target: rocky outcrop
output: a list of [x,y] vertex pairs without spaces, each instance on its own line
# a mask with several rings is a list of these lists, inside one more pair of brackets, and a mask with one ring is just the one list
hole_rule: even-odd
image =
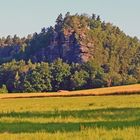
[[[43,28],[39,34],[35,33],[34,34],[33,36],[28,38],[23,41],[24,39],[20,41],[16,36],[12,40],[9,36],[4,42],[5,42],[0,49],[0,56],[1,60],[0,61],[1,63],[5,62],[10,61],[13,59],[20,60],[22,59],[26,61],[30,60],[33,62],[52,62],[57,59],[60,58],[64,61],[70,63],[74,62],[76,63],[80,63],[88,61],[93,55],[91,50],[93,50],[94,46],[92,41],[93,40],[88,38],[88,33],[90,30],[89,24],[88,17],[75,15],[76,16],[70,16],[69,14],[64,18],[63,19],[61,14],[57,19],[56,25],[53,28],[52,26],[48,28]],[[7,42],[11,42],[10,44],[6,44]],[[15,44],[14,42],[19,42]]]
[[51,37],[49,44],[39,49],[31,59],[31,60],[35,62],[39,62],[43,61],[52,62],[57,59],[60,58],[64,61],[70,63],[74,62],[76,63],[80,63],[88,61],[92,56],[92,55],[89,48],[93,47],[91,43],[84,43],[86,39],[86,32],[80,31],[76,32],[72,29],[64,29],[63,32],[58,32],[54,31],[52,36]]

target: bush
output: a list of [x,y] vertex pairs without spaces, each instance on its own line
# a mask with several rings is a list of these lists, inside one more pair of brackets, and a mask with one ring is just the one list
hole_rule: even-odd
[[0,94],[8,93],[8,91],[6,85],[2,85],[2,87],[0,89]]

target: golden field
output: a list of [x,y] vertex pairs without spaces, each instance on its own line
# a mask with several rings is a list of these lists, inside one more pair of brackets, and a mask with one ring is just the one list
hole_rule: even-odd
[[109,95],[123,95],[132,94],[136,94],[140,93],[140,84],[135,84],[137,85],[120,86],[106,88],[92,89],[87,90],[73,91],[64,91],[58,92],[38,93],[22,93],[18,94],[20,93],[14,94],[4,94],[0,95],[0,99],[9,98],[22,98],[39,97],[66,97],[71,96],[69,97],[74,96],[92,96]]
[[[29,93],[21,94],[22,93],[14,94],[10,94],[0,95],[0,140],[17,140],[21,139],[28,140],[88,140],[140,140],[140,95],[138,94],[140,90],[140,85],[133,85],[129,86],[126,86],[107,88],[78,91],[71,92],[63,91],[55,93],[39,93],[27,94]],[[95,95],[103,95],[101,96],[93,96]],[[114,96],[114,94],[117,95],[119,96]],[[35,98],[28,98],[33,97]]]

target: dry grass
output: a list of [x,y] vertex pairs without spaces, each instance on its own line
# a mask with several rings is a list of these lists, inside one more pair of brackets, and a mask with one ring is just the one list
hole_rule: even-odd
[[97,96],[75,97],[65,98],[61,97],[45,98],[32,98],[10,99],[0,100],[0,140],[62,140],[140,140],[140,95],[128,95],[124,96],[120,95],[118,96]]
[[26,98],[43,97],[63,97],[80,96],[92,96],[109,95],[121,95],[132,94],[136,94],[140,93],[140,84],[135,84],[137,85],[120,86],[107,88],[91,89],[87,90],[71,91],[54,92],[50,93],[51,92],[45,93],[22,93],[18,94],[20,93],[14,94],[6,94],[0,95],[0,99],[15,98]]

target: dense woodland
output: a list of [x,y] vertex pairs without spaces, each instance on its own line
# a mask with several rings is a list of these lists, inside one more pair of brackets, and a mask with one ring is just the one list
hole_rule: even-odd
[[57,18],[55,26],[46,28],[47,27],[42,28],[41,33],[34,33],[33,35],[29,35],[25,38],[20,38],[15,35],[14,37],[8,36],[5,38],[0,38],[0,93],[4,93],[7,92],[11,93],[16,92],[44,92],[48,91],[69,90],[89,89],[92,88],[107,87],[121,85],[132,84],[140,82],[140,41],[135,37],[133,38],[127,35],[117,27],[100,19],[100,16],[97,16],[94,14],[91,16],[84,14],[80,15],[76,14],[71,16],[69,12],[63,17],[61,13]]

